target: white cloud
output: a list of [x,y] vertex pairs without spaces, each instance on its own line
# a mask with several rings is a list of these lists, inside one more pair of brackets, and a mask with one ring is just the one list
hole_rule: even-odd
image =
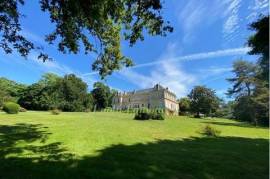
[[37,60],[37,56],[30,55],[32,56],[29,57],[31,61],[32,60],[33,63],[37,64],[40,70],[45,73],[49,72],[57,74],[61,76],[63,76],[67,74],[74,74],[80,78],[81,78],[91,89],[93,85],[97,80],[95,77],[91,76],[86,76],[82,73],[67,66],[62,64],[59,64],[56,60],[50,61],[46,61],[44,62],[38,59]]
[[254,0],[253,2],[252,0],[252,4],[251,2],[248,8],[251,12],[246,18],[249,22],[253,22],[260,14],[268,14],[269,0]]
[[84,73],[82,73],[67,66],[63,64],[58,63],[55,57],[53,61],[47,61],[43,62],[43,61],[38,59],[37,57],[37,53],[33,52],[28,56],[27,60],[22,58],[21,56],[14,52],[15,53],[10,54],[6,54],[2,51],[0,51],[1,61],[10,65],[16,64],[17,65],[30,70],[32,72],[34,71],[40,73],[48,73],[48,72],[57,74],[58,75],[63,76],[67,74],[74,74],[79,77],[85,82],[87,83],[89,87],[92,87],[94,82],[98,80],[94,77],[89,76],[87,77],[82,74]]
[[[258,18],[260,14],[264,14],[264,15],[268,14],[269,1],[267,0],[248,0],[250,1],[244,0],[246,1],[240,0],[228,0],[227,5],[227,7],[224,12],[225,16],[225,21],[223,25],[223,37],[225,41],[225,45],[227,43],[233,42],[235,39],[239,39],[239,36],[243,36],[240,38],[245,38],[247,34],[243,33],[243,29],[247,31],[247,25],[254,21]],[[244,6],[244,3],[248,5],[248,7]],[[240,8],[245,8],[245,9],[240,11]]]
[[228,42],[234,39],[234,35],[236,35],[240,27],[239,22],[240,22],[239,15],[238,15],[241,4],[241,0],[231,0],[226,10],[225,9],[225,14],[228,14],[228,16],[223,26],[223,36],[225,40],[226,41]]
[[192,0],[188,0],[185,6],[177,6],[176,10],[178,21],[184,33],[184,35],[182,41],[184,43],[192,42],[199,28],[209,26],[226,15],[224,12],[224,7],[228,4],[227,0],[221,0],[223,1],[218,0],[204,1]]
[[141,88],[147,88],[152,87],[156,84],[159,83],[165,87],[167,87],[174,92],[175,92],[178,97],[180,97],[186,95],[188,91],[188,86],[192,84],[196,80],[194,76],[185,72],[182,69],[179,65],[168,63],[165,61],[158,65],[152,70],[151,70],[149,75],[143,75],[139,73],[132,69],[126,69],[118,73],[121,75],[130,82],[136,85]]
[[[140,88],[149,88],[154,86],[155,84],[160,83],[162,86],[167,87],[172,91],[175,92],[178,97],[186,95],[188,91],[188,86],[195,82],[196,78],[192,75],[184,71],[181,67],[179,63],[172,63],[167,59],[174,60],[175,58],[175,54],[178,50],[176,43],[169,43],[164,53],[159,57],[157,61],[151,63],[152,68],[148,70],[148,74],[143,74],[138,72],[136,68],[131,68],[125,69],[119,72],[120,76],[139,87]],[[140,68],[141,67],[150,63],[145,64],[141,64]]]

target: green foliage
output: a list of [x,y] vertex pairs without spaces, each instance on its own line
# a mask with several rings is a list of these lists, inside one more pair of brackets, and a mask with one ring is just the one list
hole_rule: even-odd
[[2,88],[1,87],[0,85],[0,108],[2,108],[5,102],[11,101],[15,101],[15,99],[9,95],[9,93]]
[[233,114],[235,118],[242,121],[246,121],[254,123],[256,125],[261,124],[265,125],[269,125],[269,16],[262,16],[255,22],[250,25],[251,29],[256,31],[254,35],[250,36],[248,43],[249,47],[251,47],[249,54],[254,55],[260,55],[260,56],[256,64],[244,61],[236,61],[234,64],[234,69],[235,77],[228,80],[233,83],[233,88],[228,90],[228,94],[236,97],[235,101],[235,105],[233,107]]
[[[18,101],[19,104],[23,107],[29,110],[47,110],[50,108],[50,104],[52,101],[53,100],[49,100],[49,94],[51,94],[52,93],[48,93],[45,89],[45,86],[42,85],[38,83],[34,83],[26,88],[21,96]],[[47,87],[46,89],[48,89]]]
[[153,120],[164,120],[165,118],[164,113],[160,113],[156,111],[151,113],[150,113],[152,121]]
[[257,31],[253,35],[249,37],[248,44],[249,47],[251,47],[251,52],[250,50],[249,54],[254,55],[260,55],[260,57],[258,60],[258,64],[260,68],[258,72],[258,78],[268,83],[265,85],[268,86],[269,82],[269,14],[268,16],[264,16],[260,17],[257,21],[252,23],[250,26],[251,29]]
[[254,123],[257,124],[262,124],[268,126],[269,124],[269,14],[268,16],[264,16],[260,17],[257,21],[251,24],[251,29],[256,30],[256,33],[250,37],[248,41],[248,45],[251,47],[251,51],[249,53],[252,55],[260,55],[260,56],[257,62],[258,66],[258,70],[256,72],[256,76],[254,93],[252,96],[253,104],[254,102],[255,114]]
[[150,113],[146,111],[139,110],[135,115],[134,119],[137,120],[149,120],[151,117]]
[[[65,3],[61,0],[40,0],[40,6],[42,11],[49,13],[49,17],[55,28],[51,33],[47,35],[45,40],[50,44],[57,43],[59,51],[63,53],[72,53],[76,54],[81,50],[87,54],[93,52],[97,54],[97,58],[92,65],[92,69],[98,71],[102,78],[110,74],[115,70],[119,70],[123,66],[127,67],[132,65],[132,61],[121,53],[121,36],[122,34],[132,47],[138,40],[143,40],[145,32],[151,35],[158,35],[165,36],[168,32],[172,32],[173,28],[169,24],[169,22],[164,20],[161,14],[162,5],[160,0],[112,0],[100,0],[96,1],[74,0],[65,1]],[[24,0],[13,1],[6,0],[0,3],[0,11],[1,15],[0,22],[2,28],[0,28],[1,46],[6,53],[12,53],[12,49],[16,49],[18,53],[25,57],[34,49],[40,51],[41,48],[36,46],[21,35],[20,19],[22,15],[19,11],[18,6],[24,5]],[[43,61],[48,59],[49,57],[41,51],[39,56]]]
[[96,82],[95,84],[94,82],[94,88],[91,92],[91,93],[93,97],[94,105],[96,106],[96,110],[101,110],[112,106],[112,99],[115,94],[115,91],[110,89],[109,86],[106,85],[100,82]]
[[252,98],[252,97],[247,96],[243,96],[238,98],[237,99],[234,106],[234,114],[235,118],[241,121],[246,121],[255,123],[255,104]]
[[89,93],[87,95],[86,93],[85,99],[83,101],[83,105],[85,109],[85,111],[92,111],[93,109],[94,104],[94,100],[92,95],[93,94]]
[[26,109],[22,107],[20,107],[19,110],[19,112],[27,112],[27,109]]
[[135,115],[134,119],[137,120],[151,120],[149,119],[156,120],[164,120],[165,118],[164,113],[162,109],[154,109],[150,110],[146,108],[139,108]]
[[3,107],[3,111],[4,111],[9,114],[17,114],[19,112],[20,106],[16,103],[12,102],[8,102],[6,103],[5,103]]
[[234,62],[234,68],[233,72],[236,74],[236,78],[227,79],[233,83],[233,88],[228,90],[228,94],[231,96],[235,96],[235,103],[233,106],[233,117],[239,120],[243,121],[247,121],[256,124],[262,124],[267,125],[269,124],[268,120],[269,114],[268,109],[269,111],[269,88],[265,86],[265,82],[260,79],[257,74],[258,72],[258,67],[254,64],[242,60]]
[[204,126],[201,130],[201,134],[202,134],[209,137],[218,137],[220,135],[221,131],[216,129],[213,127],[207,124],[207,125]]
[[230,101],[226,103],[224,102],[222,102],[219,107],[212,115],[212,117],[220,117],[230,119],[234,119],[235,117],[233,113],[233,110],[235,109],[233,109],[235,105],[235,102],[234,101]]
[[253,63],[246,61],[242,60],[238,60],[234,62],[232,72],[235,73],[235,77],[227,79],[229,82],[233,84],[233,88],[228,90],[228,95],[230,96],[235,95],[236,97],[243,96],[247,95],[248,96],[252,95],[254,89],[254,85],[256,73],[256,67]]
[[66,75],[62,78],[56,75],[52,74],[45,74],[40,81],[31,85],[26,88],[18,101],[19,104],[23,107],[30,110],[48,110],[56,108],[65,111],[83,111],[86,109],[92,109],[93,103],[93,99],[91,94],[87,93],[87,84],[85,83],[79,78],[72,74]]
[[18,10],[18,6],[20,6],[24,4],[24,0],[13,1],[11,0],[5,0],[0,2],[0,22],[1,26],[0,31],[0,39],[1,43],[0,48],[2,48],[7,54],[12,53],[15,49],[21,56],[25,57],[28,55],[31,50],[35,48],[33,43],[29,41],[19,33],[21,31],[21,27],[19,19],[22,15]]
[[255,123],[257,124],[266,125],[264,126],[269,126],[269,88],[264,86],[263,84],[261,85],[257,84],[256,87],[253,97],[252,97],[255,108]]
[[58,108],[64,111],[84,111],[85,109],[85,100],[89,101],[89,97],[87,93],[87,84],[73,74],[69,74],[71,75],[65,75],[64,78],[59,81],[57,90],[58,94],[58,98],[60,99]]
[[20,84],[14,81],[6,79],[6,78],[1,77],[0,80],[0,107],[2,107],[4,103],[10,101],[17,102],[18,99],[21,95],[23,91],[26,87],[26,85]]
[[112,112],[114,110],[110,107],[107,107],[102,111],[107,112]]
[[191,102],[190,103],[190,109],[194,114],[195,112],[195,117],[200,117],[201,113],[207,115],[208,115],[215,112],[218,109],[219,105],[219,100],[214,91],[210,89],[203,86],[195,86],[192,90],[188,96]]
[[185,97],[183,99],[182,97],[179,101],[179,115],[185,115],[189,113],[190,111],[190,104],[191,102],[189,98]]
[[58,109],[53,109],[52,111],[51,109],[51,114],[56,115],[58,115],[62,112]]

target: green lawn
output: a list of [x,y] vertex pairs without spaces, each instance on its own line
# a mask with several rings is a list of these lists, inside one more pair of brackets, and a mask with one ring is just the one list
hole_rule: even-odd
[[[133,121],[133,114],[117,113],[62,113],[58,115],[53,115],[48,112],[26,112],[15,115],[8,115],[0,112],[0,178],[51,178],[121,178],[125,179],[138,178],[164,178],[168,179],[187,178],[257,178],[261,179],[268,178],[269,156],[268,151],[269,147],[268,128],[262,128],[251,126],[247,124],[224,119],[197,119],[177,116],[168,118],[164,121]],[[199,132],[207,123],[222,131],[219,137],[204,137]]]

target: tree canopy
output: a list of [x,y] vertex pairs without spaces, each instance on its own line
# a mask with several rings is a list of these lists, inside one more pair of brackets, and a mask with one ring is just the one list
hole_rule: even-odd
[[253,22],[250,26],[251,29],[256,31],[248,40],[247,44],[252,48],[249,54],[254,55],[259,55],[259,57],[256,64],[249,62],[241,60],[236,61],[233,66],[233,71],[236,77],[228,79],[234,86],[228,90],[228,95],[235,95],[235,102],[233,106],[233,114],[236,119],[251,122],[255,124],[260,124],[269,125],[269,16],[261,16],[257,21]]
[[268,82],[266,85],[267,87],[269,83],[269,16],[263,16],[254,22],[250,25],[250,29],[257,31],[252,35],[249,37],[248,42],[249,47],[251,47],[251,52],[250,50],[249,54],[254,55],[260,55],[260,58],[258,59],[258,63],[261,69],[260,73],[258,74],[261,79]]
[[245,95],[249,96],[251,95],[254,88],[254,83],[256,71],[256,67],[253,63],[246,61],[242,60],[238,60],[234,62],[232,72],[235,73],[235,77],[227,79],[227,80],[233,84],[233,88],[230,88],[228,91],[228,95],[236,95],[240,96],[241,95]]
[[204,86],[195,86],[192,90],[188,96],[189,97],[191,101],[190,106],[191,111],[194,112],[196,117],[200,117],[200,113],[207,115],[208,115],[216,111],[216,110],[219,106],[219,100],[214,91],[211,89]]
[[190,104],[191,102],[189,98],[188,97],[185,97],[181,98],[178,100],[179,104],[179,114],[187,114],[185,113],[190,112]]
[[56,108],[65,111],[83,111],[87,109],[92,107],[92,99],[89,95],[87,91],[87,84],[85,83],[79,78],[72,74],[66,75],[62,78],[54,74],[50,73],[43,75],[42,79],[35,83],[29,86],[25,89],[23,94],[19,97],[18,103],[23,107],[27,109],[36,110],[47,110]]
[[103,109],[107,107],[111,107],[112,105],[112,98],[114,94],[114,91],[112,90],[106,85],[100,82],[96,82],[93,87],[95,88],[91,91],[94,100],[95,108],[98,110]]
[[5,78],[1,77],[0,80],[0,107],[2,107],[4,102],[11,101],[16,101],[22,93],[23,91],[26,87],[26,85],[21,84],[11,80],[9,80]]
[[[121,53],[121,48],[120,44],[122,36],[132,46],[139,40],[144,40],[143,32],[147,32],[151,35],[158,35],[165,36],[168,32],[172,32],[173,28],[163,18],[161,14],[162,5],[160,0],[70,0],[40,0],[40,6],[42,11],[49,13],[51,22],[55,25],[55,29],[46,36],[45,40],[50,44],[57,43],[59,52],[68,53],[78,53],[81,49],[86,54],[93,52],[97,54],[97,58],[92,65],[92,69],[98,71],[102,78],[110,74],[115,70],[119,70],[123,66],[132,66],[132,61]],[[31,50],[35,49],[40,51],[39,57],[43,60],[49,59],[48,55],[42,51],[41,47],[36,47],[33,43],[20,34],[21,29],[20,18],[24,15],[19,12],[18,5],[24,5],[24,0],[4,0],[0,2],[0,47],[7,53],[11,53],[15,50],[24,57],[27,57]]]

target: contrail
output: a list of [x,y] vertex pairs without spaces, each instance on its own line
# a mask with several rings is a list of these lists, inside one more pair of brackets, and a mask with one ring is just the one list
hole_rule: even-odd
[[[153,61],[153,62],[139,64],[131,67],[128,67],[133,69],[135,68],[139,68],[143,67],[152,66],[159,64],[164,63],[164,61],[169,62],[188,61],[205,59],[210,58],[228,56],[241,55],[248,54],[246,53],[250,51],[250,48],[248,47],[243,47],[239,48],[234,48],[222,50],[213,51],[209,52],[197,53],[184,56],[176,57],[170,59]],[[92,72],[83,74],[85,76],[94,75],[98,74],[98,72]]]

